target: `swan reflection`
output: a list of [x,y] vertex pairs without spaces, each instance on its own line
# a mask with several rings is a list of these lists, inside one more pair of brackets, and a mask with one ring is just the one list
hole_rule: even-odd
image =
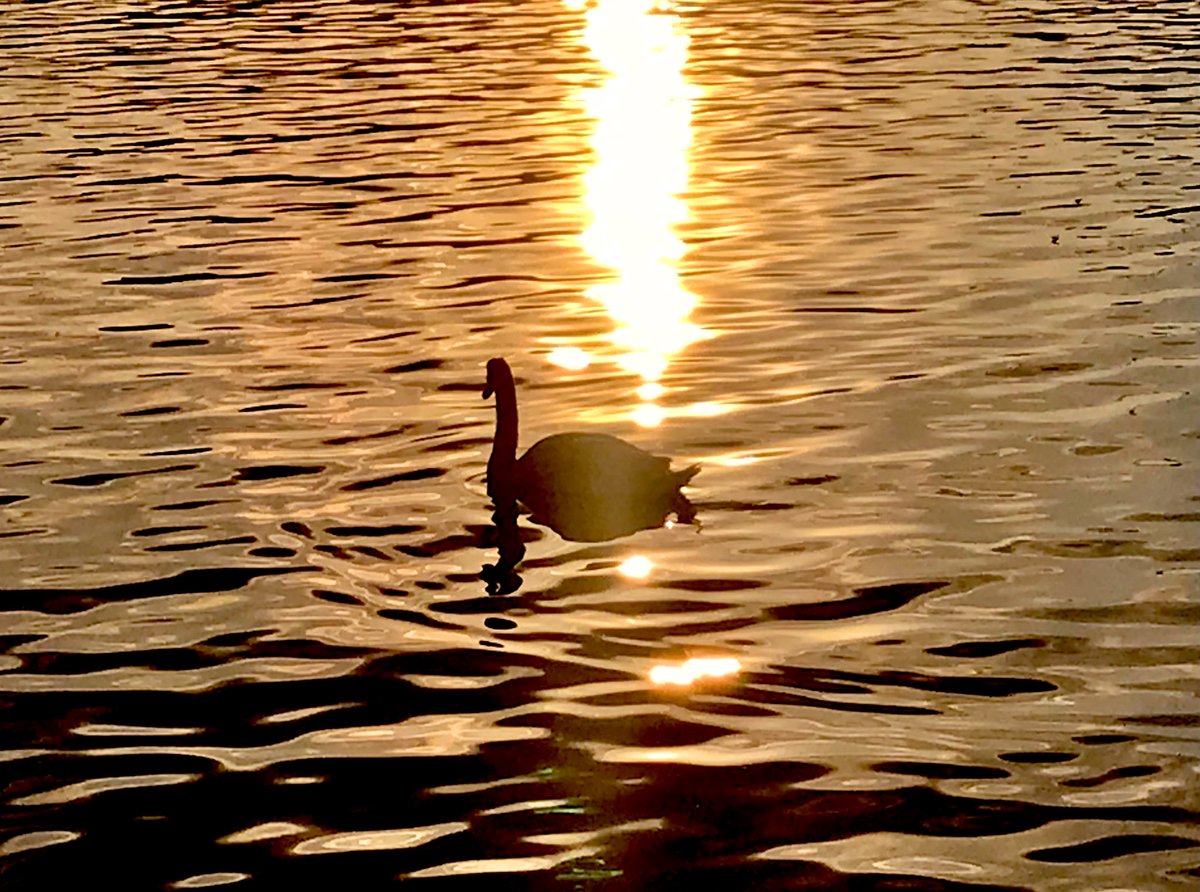
[[[617,362],[644,382],[638,393],[641,403],[630,416],[641,427],[656,427],[666,415],[655,402],[664,392],[659,382],[671,357],[705,335],[689,318],[698,300],[681,282],[677,267],[687,248],[675,231],[690,218],[687,204],[681,197],[688,187],[692,103],[697,91],[684,76],[689,40],[665,3],[648,0],[596,0],[589,4],[567,2],[575,8],[587,6],[584,42],[609,75],[600,86],[583,91],[584,106],[595,122],[591,142],[596,161],[583,177],[584,199],[592,220],[580,236],[581,246],[597,263],[613,271],[609,279],[588,289],[587,295],[604,306],[617,327],[610,338],[621,352]],[[551,362],[572,368],[552,356]]]
[[588,432],[571,432],[551,435],[537,442],[518,459],[518,416],[515,386],[510,367],[504,359],[495,358],[488,361],[484,397],[496,396],[496,429],[487,469],[487,490],[493,504],[500,560],[497,571],[511,570],[525,555],[517,526],[518,502],[528,507],[534,522],[547,526],[567,540],[589,542],[605,541],[663,525],[671,513],[685,524],[694,521],[694,510],[680,489],[700,470],[697,464],[675,472],[666,457],[653,455],[611,435]]

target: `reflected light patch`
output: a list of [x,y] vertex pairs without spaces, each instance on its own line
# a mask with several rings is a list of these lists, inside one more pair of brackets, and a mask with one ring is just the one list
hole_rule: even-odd
[[670,0],[564,0],[564,5],[569,9],[575,11],[583,10],[595,5],[621,3],[627,10],[640,14],[651,12],[665,12],[669,10],[671,4]]
[[582,349],[575,347],[561,347],[553,350],[548,354],[547,358],[550,363],[561,368],[573,371],[578,371],[588,368],[591,363],[590,356]]
[[736,406],[730,405],[724,405],[713,402],[697,402],[689,406],[687,410],[687,414],[693,417],[715,417],[733,411]]
[[706,460],[714,464],[726,467],[739,467],[754,464],[763,460],[763,456],[741,454],[743,455],[730,455],[714,457]]
[[290,853],[298,855],[312,855],[370,851],[385,851],[415,848],[445,836],[455,834],[470,828],[465,822],[447,822],[428,826],[410,828],[340,832],[303,840],[292,847]]
[[72,841],[81,837],[80,833],[73,831],[51,830],[49,831],[35,831],[10,837],[0,844],[0,856],[12,855],[17,853]]
[[644,579],[648,577],[654,566],[652,561],[644,556],[636,555],[629,558],[619,565],[618,572],[627,577],[638,579]]
[[650,670],[649,677],[652,683],[659,685],[688,686],[703,678],[720,678],[737,674],[742,668],[740,661],[731,657],[723,658],[692,658],[679,665],[657,665]]
[[220,844],[240,844],[300,835],[309,832],[310,828],[306,826],[286,821],[277,821],[258,824],[230,834],[217,840]]
[[651,403],[642,403],[634,409],[631,415],[633,421],[641,427],[646,428],[651,428],[659,426],[665,418],[665,411],[658,405]]
[[662,385],[657,382],[646,382],[637,389],[637,394],[640,399],[645,402],[651,402],[662,396],[665,391]]

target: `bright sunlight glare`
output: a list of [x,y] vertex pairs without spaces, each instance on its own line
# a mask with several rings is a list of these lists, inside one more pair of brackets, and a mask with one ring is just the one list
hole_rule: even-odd
[[559,347],[551,351],[547,356],[547,360],[555,366],[572,371],[580,371],[587,368],[590,364],[591,360],[588,354],[582,349],[575,347]]
[[742,667],[740,661],[732,657],[723,658],[691,658],[679,665],[669,665],[665,664],[654,666],[650,671],[649,676],[652,683],[659,685],[687,686],[703,678],[718,678],[730,676],[739,672]]
[[648,577],[654,566],[652,561],[647,557],[640,555],[636,555],[629,558],[620,564],[618,568],[618,572],[627,577],[638,579],[643,579]]

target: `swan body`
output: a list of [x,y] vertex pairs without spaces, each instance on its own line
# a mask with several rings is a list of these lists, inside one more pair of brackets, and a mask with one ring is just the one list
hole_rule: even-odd
[[670,513],[676,513],[683,523],[695,518],[691,505],[679,490],[699,471],[699,465],[672,472],[669,459],[653,455],[614,436],[600,433],[569,432],[551,435],[537,442],[517,460],[517,416],[515,387],[509,367],[502,358],[488,361],[485,397],[496,394],[497,427],[488,469],[488,492],[499,512],[518,501],[531,510],[531,519],[555,530],[565,539],[577,541],[604,541],[662,525]]

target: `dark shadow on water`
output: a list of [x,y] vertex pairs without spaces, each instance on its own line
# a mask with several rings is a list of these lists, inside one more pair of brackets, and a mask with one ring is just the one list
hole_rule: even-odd
[[118,584],[93,588],[35,589],[0,590],[0,611],[29,610],[53,614],[79,613],[104,604],[188,593],[206,593],[231,591],[246,587],[254,578],[309,571],[307,567],[263,568],[225,568],[189,569],[167,577],[140,582]]

